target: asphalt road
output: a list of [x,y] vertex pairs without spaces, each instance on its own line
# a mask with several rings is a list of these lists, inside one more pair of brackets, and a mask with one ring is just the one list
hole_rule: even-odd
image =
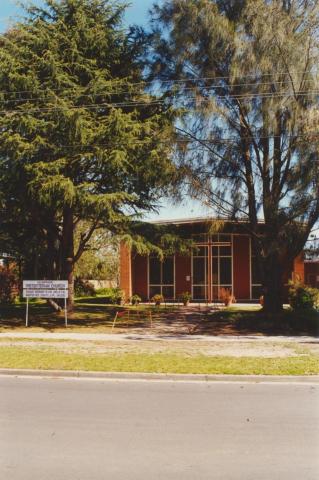
[[4,480],[141,480],[194,480],[198,479],[229,480],[317,480],[319,476],[319,384],[302,384],[206,383],[57,379],[0,377],[0,478]]

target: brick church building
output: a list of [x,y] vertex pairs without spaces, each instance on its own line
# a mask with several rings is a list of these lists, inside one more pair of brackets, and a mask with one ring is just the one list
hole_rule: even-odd
[[[185,238],[192,239],[196,246],[190,255],[177,254],[167,257],[162,262],[155,256],[142,256],[130,250],[122,243],[120,251],[120,286],[124,291],[127,299],[137,293],[145,302],[158,293],[162,295],[168,301],[178,300],[178,296],[183,292],[190,292],[193,301],[198,302],[202,301],[211,302],[220,300],[221,288],[230,290],[238,301],[251,301],[258,300],[262,292],[255,264],[251,238],[245,222],[224,222],[222,231],[218,233],[209,233],[212,222],[204,218],[162,222],[156,223],[168,226],[172,225]],[[283,280],[286,285],[291,277],[304,281],[304,262],[301,254],[286,271]],[[259,224],[262,233],[263,224]]]

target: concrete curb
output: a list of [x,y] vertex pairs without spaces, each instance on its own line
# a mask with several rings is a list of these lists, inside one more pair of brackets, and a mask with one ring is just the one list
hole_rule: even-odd
[[62,378],[100,379],[111,380],[159,381],[206,382],[222,382],[255,383],[312,383],[310,384],[319,383],[319,375],[299,376],[243,375],[238,375],[182,374],[141,373],[117,372],[98,372],[86,371],[54,370],[17,369],[2,369],[0,371],[0,376],[29,377]]

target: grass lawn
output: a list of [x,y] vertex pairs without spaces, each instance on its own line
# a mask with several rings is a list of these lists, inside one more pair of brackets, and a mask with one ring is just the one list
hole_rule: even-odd
[[[142,305],[138,307],[129,307],[130,314],[127,313],[117,321],[114,332],[130,332],[168,334],[237,335],[319,335],[319,312],[294,313],[287,309],[279,315],[266,315],[261,311],[261,307],[257,305],[233,306],[229,308],[215,311],[204,305],[191,307],[191,313],[184,306],[162,305],[159,309],[149,305]],[[25,328],[25,303],[20,303],[13,305],[0,305],[0,332],[10,331],[25,332],[42,332],[46,331],[65,332],[64,319],[64,313],[55,314],[45,301],[30,302],[29,313],[29,328]],[[111,333],[114,315],[124,307],[105,304],[105,297],[88,297],[76,300],[74,312],[69,314],[67,331],[71,332],[96,333]],[[152,323],[151,321],[150,312],[152,312]]]
[[308,375],[319,374],[319,355],[294,356],[285,358],[269,358],[218,356],[214,357],[201,355],[187,356],[182,354],[164,353],[149,354],[141,353],[99,354],[72,354],[46,349],[25,348],[18,346],[2,346],[0,350],[0,368],[20,368],[52,370],[52,369],[67,370],[125,372],[172,373],[217,374],[294,375]]
[[[56,313],[48,306],[44,300],[29,302],[29,328],[25,327],[26,304],[23,302],[11,305],[0,305],[0,332],[11,331],[41,332],[45,331],[66,332],[65,323],[64,312]],[[78,299],[75,303],[74,312],[68,314],[68,324],[67,331],[93,333],[111,333],[113,320],[117,310],[121,310],[121,306],[109,305],[105,304],[104,297],[89,297]],[[148,326],[149,322],[149,307],[145,307],[140,309],[142,313],[138,316],[132,313],[129,320],[127,317],[117,322],[117,330],[122,326],[125,320],[125,325],[129,324],[133,326],[138,324]],[[130,311],[136,312],[136,307],[129,307]]]

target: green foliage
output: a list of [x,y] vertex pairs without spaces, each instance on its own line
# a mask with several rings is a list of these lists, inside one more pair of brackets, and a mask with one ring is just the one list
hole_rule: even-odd
[[311,288],[301,283],[291,283],[289,290],[289,303],[293,310],[310,310],[314,308],[319,308],[319,289]]
[[96,292],[93,285],[89,282],[78,277],[76,277],[74,283],[74,288],[75,294],[77,297],[96,296]]
[[[154,7],[152,28],[154,53],[152,73],[157,82],[164,80],[162,85],[172,103],[181,107],[177,125],[178,139],[176,146],[178,162],[181,174],[187,177],[188,193],[222,218],[248,222],[258,265],[265,290],[265,310],[281,310],[282,272],[303,249],[309,235],[319,221],[319,176],[318,97],[317,92],[319,69],[319,5],[318,1],[238,0],[165,0]],[[264,219],[265,226],[260,228],[258,218]]]
[[[143,65],[139,59],[145,45],[134,29],[124,29],[121,21],[125,6],[110,0],[46,0],[41,8],[33,6],[26,8],[26,19],[0,36],[0,196],[3,221],[0,228],[27,264],[40,265],[33,275],[72,279],[74,266],[89,247],[91,238],[97,229],[104,228],[116,234],[129,234],[131,221],[143,212],[153,210],[169,187],[175,171],[171,157],[170,139],[173,131],[174,108],[157,103],[149,93],[145,93],[143,81]],[[85,223],[85,229],[75,240],[75,230]]]
[[182,292],[178,297],[182,303],[187,304],[191,299],[191,293],[187,291],[186,292]]
[[18,285],[18,278],[15,271],[15,267],[4,267],[0,266],[0,303],[4,304],[7,303],[13,303],[18,296],[19,292]]
[[131,304],[134,305],[138,305],[142,300],[140,296],[136,294],[134,294],[130,299]]
[[104,303],[113,305],[121,305],[124,301],[125,295],[123,291],[119,288],[102,288],[96,290],[96,294],[99,296],[103,296],[103,299]]
[[151,299],[151,301],[155,303],[155,305],[160,305],[163,301],[164,303],[164,299],[163,295],[159,294],[155,294]]
[[[80,258],[77,262],[74,270],[75,276],[89,280],[101,280],[118,281],[119,265],[118,239],[116,236],[112,236],[108,230],[100,229],[95,231]],[[78,227],[75,234],[75,247],[78,248],[81,238],[86,231],[87,227],[87,223],[82,222]]]

